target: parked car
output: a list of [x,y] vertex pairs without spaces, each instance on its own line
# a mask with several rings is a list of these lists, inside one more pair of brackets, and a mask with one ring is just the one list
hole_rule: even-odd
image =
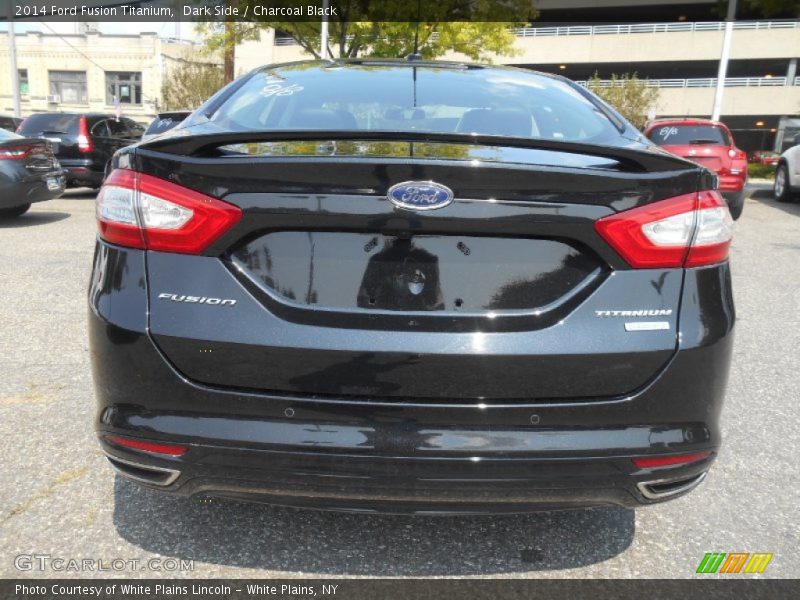
[[509,68],[434,62],[380,60],[273,65],[246,74],[199,108],[181,128],[119,151],[97,201],[99,235],[89,293],[90,346],[98,405],[96,427],[101,447],[118,473],[149,487],[185,495],[203,494],[330,509],[402,512],[501,512],[603,504],[643,506],[683,495],[702,481],[720,449],[720,416],[730,361],[734,312],[728,254],[733,224],[712,172],[656,147],[592,93],[561,77]]
[[779,158],[774,181],[774,195],[777,200],[781,202],[788,202],[800,195],[800,135],[796,135],[793,139],[794,145],[788,148]]
[[0,115],[0,129],[5,130],[11,132],[15,132],[22,120],[21,118],[14,117],[12,116]]
[[58,198],[64,192],[65,184],[62,170],[52,151],[50,143],[44,140],[26,138],[4,130],[0,130],[0,218],[10,218],[17,217],[27,212],[32,203]]
[[66,173],[68,187],[77,187],[84,186],[97,188],[102,184],[107,166],[116,151],[139,140],[144,130],[141,125],[126,117],[117,118],[113,115],[94,113],[51,113],[34,113],[24,119],[17,132],[27,137],[38,137],[48,139],[52,144],[54,152]]
[[738,219],[743,211],[747,176],[747,158],[745,152],[737,148],[730,130],[722,122],[694,119],[666,119],[653,121],[647,125],[644,132],[646,136],[666,150],[676,155],[696,162],[715,172],[719,179],[719,188],[728,205],[733,218]]
[[185,120],[190,115],[192,111],[184,110],[182,111],[172,111],[159,113],[153,120],[146,129],[142,137],[142,141],[148,140],[158,135],[175,127]]
[[749,156],[749,162],[753,164],[776,165],[779,160],[779,154],[775,152],[761,150],[763,151],[754,151]]

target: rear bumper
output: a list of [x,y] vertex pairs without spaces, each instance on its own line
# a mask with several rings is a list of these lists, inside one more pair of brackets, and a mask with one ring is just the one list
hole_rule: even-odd
[[[18,179],[0,182],[0,209],[13,207],[55,199],[61,196],[65,189],[65,180],[61,170],[34,176],[28,173],[23,173]],[[48,179],[57,179],[60,185],[54,189],[50,189],[47,182]]]
[[[682,300],[680,348],[660,374],[643,388],[623,397],[575,399],[544,403],[519,401],[487,405],[477,402],[395,401],[257,393],[218,388],[187,380],[164,358],[148,334],[143,253],[101,245],[90,290],[90,340],[98,405],[96,427],[103,449],[121,473],[153,488],[185,495],[218,495],[281,504],[340,510],[395,512],[519,512],[560,507],[612,504],[627,506],[646,505],[679,496],[700,482],[720,444],[719,418],[728,373],[734,316],[728,265],[687,271]],[[108,444],[105,434],[187,445],[190,449],[182,457],[165,457]],[[686,466],[636,469],[631,458],[644,455],[669,455],[711,450],[712,456]],[[104,276],[110,266],[118,274],[124,262],[128,286]]]
[[[268,451],[248,448],[194,444],[186,455],[178,459],[168,459],[131,451],[109,444],[101,434],[99,439],[112,467],[123,476],[146,486],[185,496],[217,496],[272,504],[332,510],[391,513],[504,513],[606,505],[634,507],[660,502],[685,494],[702,481],[713,460],[713,456],[689,466],[636,470],[629,457],[494,459],[461,456],[435,458],[310,452]],[[590,437],[592,432],[583,432],[572,439],[576,445]]]
[[719,190],[722,192],[739,192],[743,191],[746,183],[746,177],[738,175],[719,175]]
[[722,191],[721,194],[723,198],[726,202],[734,217],[734,218],[738,218],[738,214],[740,214],[745,201],[746,192],[743,190],[739,191],[734,191],[730,192]]
[[91,159],[58,159],[62,167],[66,171],[67,185],[87,185],[93,187],[99,187],[102,183],[104,176],[104,165],[98,164]]

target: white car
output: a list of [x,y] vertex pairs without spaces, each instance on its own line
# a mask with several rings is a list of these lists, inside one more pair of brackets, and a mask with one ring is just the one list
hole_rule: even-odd
[[780,157],[776,172],[774,184],[774,195],[777,200],[781,202],[789,202],[800,193],[800,134],[794,137],[794,145],[785,151]]
[[153,121],[149,125],[142,136],[141,141],[146,141],[155,137],[158,135],[175,127],[188,117],[192,111],[186,110],[180,110],[176,111],[172,111],[159,113]]

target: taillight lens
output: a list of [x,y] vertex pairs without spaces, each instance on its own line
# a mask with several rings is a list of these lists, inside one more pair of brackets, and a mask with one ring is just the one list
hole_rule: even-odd
[[206,249],[241,218],[241,210],[234,206],[196,191],[159,178],[129,170],[119,169],[111,173],[97,196],[96,209],[100,237],[112,244],[136,248],[187,254],[199,254]]
[[733,159],[742,160],[746,160],[747,157],[745,152],[736,148],[731,148],[728,152],[729,157]]
[[135,450],[171,456],[182,456],[189,450],[188,446],[173,444],[167,444],[140,440],[114,435],[104,436],[108,442],[115,445]]
[[8,146],[0,148],[0,159],[13,160],[19,160],[27,158],[31,153],[33,148],[30,146]]
[[654,468],[687,464],[704,460],[711,456],[711,451],[701,451],[688,454],[673,455],[665,456],[638,457],[631,459],[637,468]]
[[596,232],[610,245],[634,268],[653,268],[694,267],[718,263],[727,259],[732,233],[733,222],[725,202],[717,191],[705,191],[671,198],[602,218],[595,223]]
[[81,116],[79,119],[78,146],[80,152],[88,153],[94,151],[93,142],[89,134],[87,121],[85,116]]

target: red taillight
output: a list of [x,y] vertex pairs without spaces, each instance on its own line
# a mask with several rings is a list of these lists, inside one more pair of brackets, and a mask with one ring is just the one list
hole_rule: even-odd
[[655,468],[667,466],[672,466],[691,463],[698,462],[707,458],[711,455],[711,451],[703,451],[688,454],[665,456],[643,457],[632,458],[634,465],[638,468]]
[[0,159],[13,160],[21,160],[30,156],[36,146],[25,145],[27,146],[5,146],[0,149]]
[[104,438],[110,443],[119,446],[131,449],[153,453],[174,456],[182,456],[189,450],[188,446],[173,444],[167,444],[151,442],[128,438],[116,435],[108,435]]
[[694,267],[722,262],[727,258],[732,232],[732,220],[725,202],[717,191],[704,191],[671,198],[602,218],[595,223],[596,232],[610,245],[634,268],[653,268]]
[[729,157],[736,160],[746,160],[747,157],[745,152],[736,148],[731,148],[728,152]]
[[206,249],[241,218],[241,210],[234,206],[196,191],[153,176],[128,170],[118,169],[111,173],[97,196],[97,215],[100,237],[113,244],[135,248],[187,254],[199,254]]
[[92,140],[89,134],[87,122],[85,115],[79,118],[78,145],[79,151],[85,153],[92,152],[94,149]]

